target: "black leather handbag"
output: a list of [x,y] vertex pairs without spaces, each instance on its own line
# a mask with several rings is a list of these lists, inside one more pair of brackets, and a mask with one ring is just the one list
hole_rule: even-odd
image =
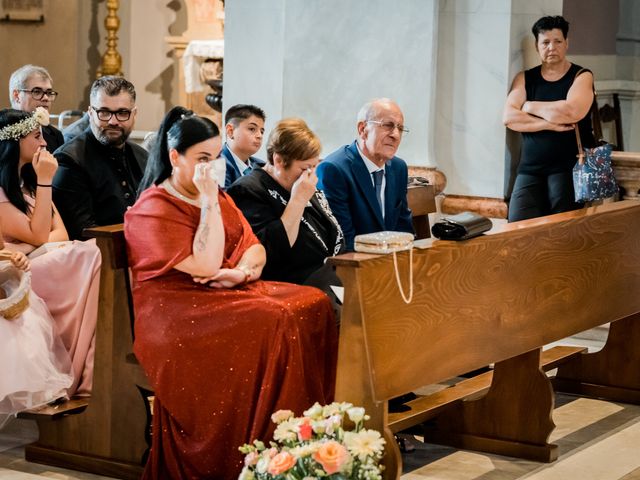
[[471,212],[461,212],[463,213],[445,217],[440,221],[434,224],[431,230],[433,235],[438,238],[444,240],[466,240],[480,235],[492,228],[492,223],[490,219],[481,215]]

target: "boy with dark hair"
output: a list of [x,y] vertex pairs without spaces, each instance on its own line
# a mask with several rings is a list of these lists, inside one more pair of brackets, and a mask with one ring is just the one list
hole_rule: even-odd
[[229,187],[234,181],[250,172],[252,168],[258,168],[263,166],[265,162],[252,156],[259,150],[262,144],[264,132],[265,112],[257,106],[240,104],[232,106],[225,114],[225,123],[226,142],[220,154],[225,158],[226,168],[225,183],[224,188]]

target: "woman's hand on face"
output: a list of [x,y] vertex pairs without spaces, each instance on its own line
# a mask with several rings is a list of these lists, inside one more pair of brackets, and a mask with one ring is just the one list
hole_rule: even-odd
[[197,163],[194,170],[193,182],[201,195],[217,197],[218,191],[218,184],[215,171],[212,164],[207,163]]
[[216,275],[208,277],[193,277],[193,281],[197,283],[206,284],[214,288],[230,288],[242,284],[245,280],[246,276],[245,273],[237,269],[233,269],[221,268]]
[[37,182],[43,184],[51,184],[55,173],[58,167],[58,163],[55,157],[43,147],[40,147],[33,156],[32,165],[37,177]]
[[294,183],[291,190],[291,199],[299,199],[305,202],[309,201],[315,192],[318,179],[314,168],[306,168]]

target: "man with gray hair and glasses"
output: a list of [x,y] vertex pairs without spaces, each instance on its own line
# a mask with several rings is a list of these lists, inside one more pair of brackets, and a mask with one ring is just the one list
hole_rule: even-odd
[[98,79],[93,83],[90,93],[90,105],[88,109],[89,126],[85,131],[68,142],[55,152],[59,167],[53,181],[53,196],[71,239],[81,239],[84,228],[122,223],[125,210],[134,203],[138,186],[146,165],[147,150],[127,140],[134,127],[136,112],[136,93],[133,85],[123,77],[106,76]]
[[[48,111],[59,93],[52,88],[52,79],[49,73],[45,68],[28,64],[21,67],[11,74],[9,84],[9,95],[11,107],[15,109],[27,112],[33,112],[39,106],[44,108]],[[47,150],[52,153],[65,142],[62,133],[52,125],[42,126],[42,133],[47,145]]]
[[382,98],[370,101],[363,106],[357,116],[357,139],[350,145],[343,146],[328,156],[317,166],[318,188],[323,190],[333,212],[343,231],[347,250],[354,250],[354,235],[386,230],[413,232],[412,219],[407,203],[407,186],[408,174],[406,162],[395,156],[403,136],[409,132],[404,125],[403,113],[395,102],[389,99]]

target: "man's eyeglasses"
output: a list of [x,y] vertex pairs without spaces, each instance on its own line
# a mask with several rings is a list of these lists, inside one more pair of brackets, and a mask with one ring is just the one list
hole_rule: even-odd
[[24,89],[19,89],[19,91],[29,93],[33,99],[37,100],[41,100],[46,94],[52,102],[58,96],[58,92],[51,89],[44,90],[44,89],[37,87],[30,90]]
[[406,126],[392,122],[388,122],[373,120],[367,120],[367,123],[371,123],[379,125],[386,132],[390,133],[397,128],[401,135],[404,134],[408,134],[409,130],[404,127]]
[[98,109],[92,106],[91,105],[91,109],[96,113],[97,117],[100,121],[108,122],[114,115],[117,120],[123,122],[129,120],[134,109],[133,110],[125,109],[121,109],[116,111],[112,111],[107,109]]

